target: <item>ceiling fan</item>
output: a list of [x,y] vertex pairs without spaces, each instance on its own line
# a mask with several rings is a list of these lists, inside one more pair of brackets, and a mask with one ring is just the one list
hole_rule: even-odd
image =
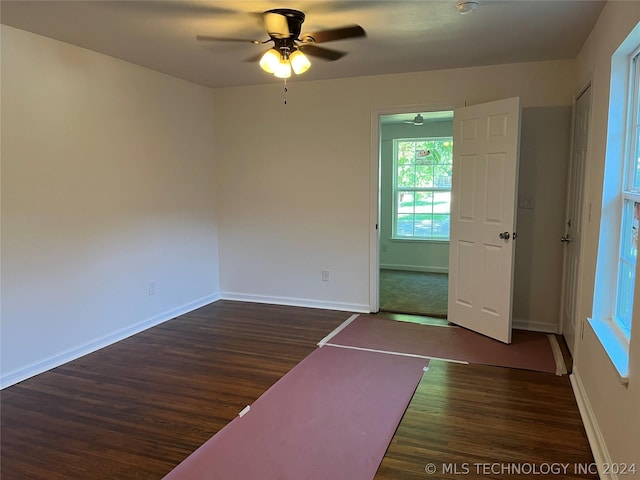
[[418,113],[414,118],[413,120],[404,121],[403,123],[411,124],[416,126],[420,126],[424,124],[424,120],[421,114]]
[[259,59],[262,69],[280,78],[287,78],[291,76],[291,71],[297,74],[303,73],[310,67],[310,63],[305,54],[333,62],[343,57],[347,53],[318,46],[317,43],[324,43],[339,40],[367,36],[365,31],[360,25],[353,25],[310,33],[301,34],[302,25],[305,19],[305,14],[297,10],[282,8],[265,11],[262,15],[264,26],[269,38],[263,41],[238,38],[231,38],[201,35],[195,37],[200,41],[218,41],[247,42],[257,45],[264,45],[270,42],[274,44],[272,48],[263,54],[247,59],[247,61],[254,61]]

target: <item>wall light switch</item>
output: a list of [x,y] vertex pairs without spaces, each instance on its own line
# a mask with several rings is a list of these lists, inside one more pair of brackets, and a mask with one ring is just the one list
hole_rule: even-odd
[[524,209],[534,209],[535,207],[535,201],[533,198],[529,197],[520,197],[518,204],[519,208]]

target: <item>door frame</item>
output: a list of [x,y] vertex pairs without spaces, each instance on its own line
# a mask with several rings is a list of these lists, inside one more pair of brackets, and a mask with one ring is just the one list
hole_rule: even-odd
[[[578,322],[579,318],[577,306],[580,305],[583,279],[582,273],[583,263],[584,244],[581,239],[578,253],[577,254],[579,263],[577,272],[576,293],[574,300],[573,316],[575,317],[574,344],[571,349],[574,359],[576,354],[576,345],[580,342],[575,342],[578,336],[582,337],[584,326],[584,321]],[[573,167],[574,142],[576,123],[576,115],[577,101],[586,91],[592,87],[592,78],[589,78],[573,97],[571,128],[570,148],[569,155],[569,170]],[[564,337],[565,324],[563,312],[565,307],[564,301],[565,297],[564,293],[566,278],[564,270],[565,263],[566,249],[563,253],[562,290],[559,315],[558,333]],[[590,208],[585,208],[588,199],[583,195],[582,196],[581,210],[583,233],[590,217]],[[590,167],[588,162],[585,158],[585,162],[580,187],[583,193],[588,180]],[[571,192],[568,187],[568,183],[571,179],[570,170],[567,179],[567,191],[565,202],[565,209],[564,220],[566,220],[569,213]],[[588,153],[592,137],[591,130],[593,121],[589,121],[587,136],[587,151]],[[590,100],[590,116],[593,99],[592,97]]]
[[446,103],[424,103],[379,107],[375,107],[371,109],[370,182],[370,205],[369,268],[369,311],[376,314],[379,310],[380,304],[379,280],[380,258],[380,239],[379,235],[380,215],[380,198],[381,194],[380,181],[381,158],[380,139],[380,117],[384,115],[421,112],[452,110],[465,106],[467,102],[458,101]]

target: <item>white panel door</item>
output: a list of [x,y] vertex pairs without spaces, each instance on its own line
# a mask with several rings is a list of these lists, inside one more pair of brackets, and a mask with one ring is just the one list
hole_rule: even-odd
[[513,268],[514,262],[514,231],[515,227],[520,128],[520,108],[519,97],[456,109],[454,114],[454,158],[453,167],[450,242],[448,320],[506,343],[511,341]]
[[573,130],[573,142],[568,183],[568,193],[565,235],[561,239],[565,246],[563,265],[563,281],[561,303],[561,317],[562,333],[573,356],[574,350],[576,328],[576,309],[580,262],[580,248],[582,228],[582,219],[583,189],[588,141],[588,135],[591,99],[590,87],[576,100]]

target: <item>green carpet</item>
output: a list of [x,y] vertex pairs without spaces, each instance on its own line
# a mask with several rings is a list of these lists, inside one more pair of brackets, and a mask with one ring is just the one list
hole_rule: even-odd
[[440,318],[447,318],[448,288],[448,274],[416,272],[393,270],[380,270],[380,310],[382,311],[423,315]]

